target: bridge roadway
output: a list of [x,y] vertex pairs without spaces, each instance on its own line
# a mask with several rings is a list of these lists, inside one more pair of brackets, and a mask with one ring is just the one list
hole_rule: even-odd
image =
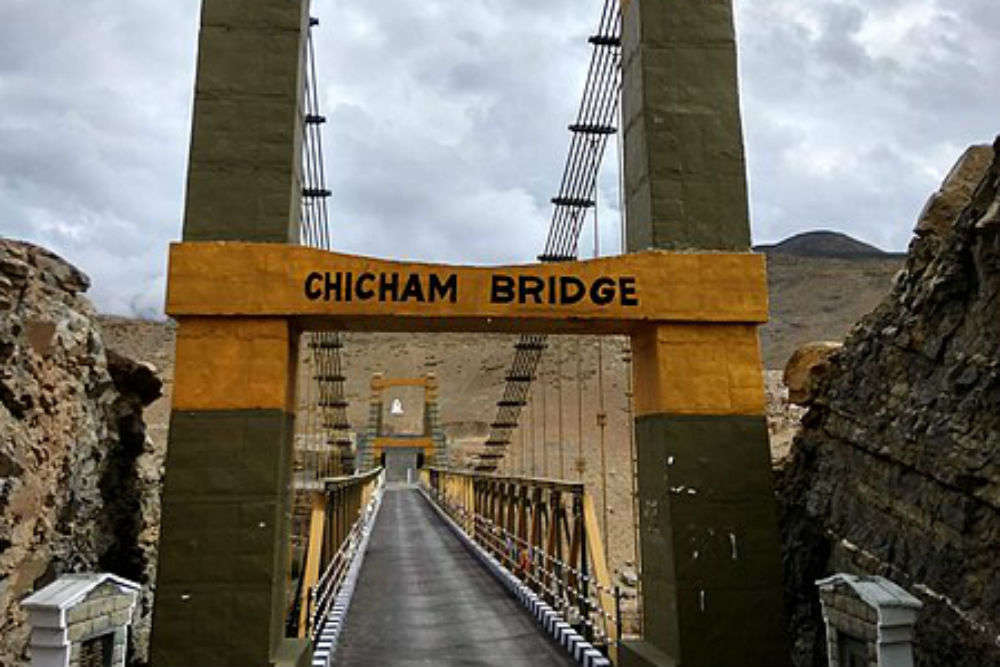
[[564,650],[542,633],[530,615],[476,559],[471,555],[416,489],[391,485],[386,490],[336,652],[336,664],[352,667],[394,665],[472,666],[482,665],[538,667],[574,665]]

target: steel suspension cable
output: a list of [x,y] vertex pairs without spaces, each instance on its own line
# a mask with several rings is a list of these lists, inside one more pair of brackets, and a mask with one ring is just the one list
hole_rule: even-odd
[[[311,19],[307,41],[304,89],[304,125],[302,149],[302,180],[300,244],[329,251],[332,247],[327,199],[332,195],[326,184],[321,127],[327,120],[321,115],[314,43],[311,28],[319,24],[316,19]],[[309,434],[311,438],[323,441],[328,452],[332,447],[334,454],[333,465],[323,466],[325,474],[341,474],[354,471],[350,457],[349,425],[347,415],[342,357],[343,337],[337,332],[310,333],[307,338],[314,374],[305,380],[315,383],[318,388],[315,407],[319,417],[317,421],[318,433]]]
[[[544,262],[570,261],[577,259],[579,239],[587,209],[596,206],[595,197],[600,167],[608,139],[615,131],[620,97],[621,65],[621,16],[619,0],[605,0],[597,32],[589,41],[594,45],[587,77],[576,121],[569,129],[572,133],[569,150],[558,194],[552,199],[554,210],[543,254],[538,259]],[[507,452],[512,432],[516,429],[547,340],[545,335],[528,334],[520,336],[506,379],[506,384],[493,422],[476,470],[489,472],[497,469],[496,459],[489,451]]]

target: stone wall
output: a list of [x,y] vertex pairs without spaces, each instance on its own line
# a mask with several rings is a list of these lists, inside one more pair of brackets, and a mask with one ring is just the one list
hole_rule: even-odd
[[132,594],[121,592],[114,584],[105,583],[89,593],[84,600],[67,611],[67,637],[72,642],[69,659],[69,667],[78,667],[82,641],[114,631],[112,661],[112,665],[120,665],[125,653],[127,632],[124,626],[131,622],[129,610],[132,604]]
[[87,277],[57,256],[31,244],[0,240],[0,665],[26,664],[29,628],[19,601],[65,572],[108,571],[144,584],[131,651],[136,665],[144,661],[151,604],[161,468],[145,435],[141,409],[159,394],[159,382],[152,369],[106,350],[93,308],[81,294],[90,286]]
[[969,188],[960,214],[947,225],[921,229],[911,244],[905,266],[881,306],[857,324],[819,382],[788,463],[778,476],[790,627],[795,636],[795,659],[798,667],[825,665],[822,621],[814,581],[833,572],[880,574],[896,582],[926,603],[916,627],[915,658],[918,667],[977,667],[1000,664],[1000,373],[1000,161],[994,158],[973,192]]
[[878,652],[877,648],[878,630],[878,614],[876,610],[851,593],[834,589],[820,593],[826,608],[826,615],[832,630],[826,633],[826,644],[828,652],[833,652],[830,667],[839,667],[836,652],[839,638],[833,633],[844,631],[853,638],[864,641],[867,646],[867,656],[870,667],[878,667]]

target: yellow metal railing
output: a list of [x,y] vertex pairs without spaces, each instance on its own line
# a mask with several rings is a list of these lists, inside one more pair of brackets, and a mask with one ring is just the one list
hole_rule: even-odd
[[311,636],[319,627],[315,619],[322,618],[335,596],[354,556],[359,540],[360,531],[373,507],[375,496],[383,481],[383,469],[378,468],[363,474],[323,479],[324,490],[310,493],[311,507],[309,518],[308,540],[297,597],[290,615],[290,634],[302,638]]
[[575,626],[592,643],[605,649],[612,660],[617,658],[617,643],[620,639],[620,592],[612,585],[593,501],[582,483],[536,478],[502,476],[436,468],[421,469],[421,482],[429,493],[464,531]]

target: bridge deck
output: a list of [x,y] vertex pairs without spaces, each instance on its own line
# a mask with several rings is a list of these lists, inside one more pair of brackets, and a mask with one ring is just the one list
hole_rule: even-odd
[[336,663],[348,666],[383,665],[445,665],[562,666],[574,664],[563,650],[544,635],[531,617],[473,557],[442,522],[415,489],[387,489],[336,654]]

